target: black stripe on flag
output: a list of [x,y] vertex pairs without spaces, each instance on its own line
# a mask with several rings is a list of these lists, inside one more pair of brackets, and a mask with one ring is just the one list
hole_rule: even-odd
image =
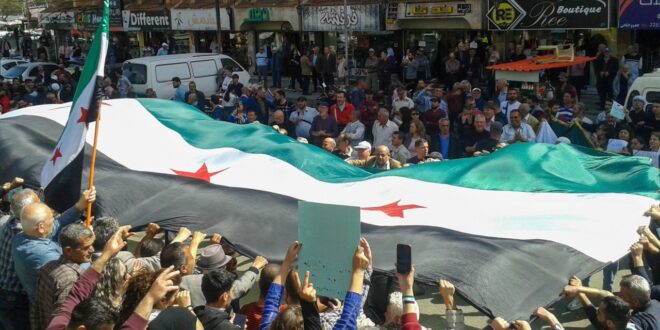
[[[416,266],[418,279],[435,287],[439,278],[443,277],[454,282],[465,299],[489,316],[501,316],[507,319],[529,319],[535,308],[553,303],[571,275],[586,276],[585,270],[595,270],[601,268],[603,264],[570,247],[551,241],[505,239],[467,234],[439,227],[409,226],[384,227],[362,224],[362,231],[369,241],[374,251],[374,267],[382,272],[391,273],[394,267],[396,243],[404,242],[413,245],[413,262]],[[241,253],[251,257],[261,255],[273,261],[281,260],[289,243],[297,238],[297,200],[277,194],[246,189],[223,187],[173,175],[131,171],[99,152],[97,156],[96,183],[98,194],[94,216],[110,215],[117,217],[121,223],[141,227],[151,222],[158,223],[164,230],[175,231],[182,226],[211,233],[220,233]],[[0,183],[19,175],[32,183],[38,182],[42,163],[50,156],[52,146],[62,129],[58,123],[40,117],[22,116],[0,121]],[[85,165],[83,179],[89,174]]]

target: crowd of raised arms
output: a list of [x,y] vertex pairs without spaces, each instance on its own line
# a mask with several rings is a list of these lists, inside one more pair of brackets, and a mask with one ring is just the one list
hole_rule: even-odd
[[[424,327],[439,328],[437,324],[419,324],[419,308],[413,290],[415,275],[414,264],[408,273],[396,273],[398,283],[386,287],[372,282],[372,261],[380,251],[373,251],[365,238],[361,238],[352,258],[352,276],[344,297],[325,297],[317,295],[308,271],[296,268],[296,259],[303,246],[297,242],[291,243],[280,266],[258,255],[246,271],[237,271],[237,254],[218,233],[211,234],[207,243],[207,234],[182,228],[168,241],[157,224],[149,223],[134,249],[127,249],[127,239],[134,234],[130,226],[120,226],[120,219],[106,217],[96,218],[89,229],[80,220],[87,203],[95,203],[97,192],[94,188],[84,191],[77,203],[59,215],[42,202],[38,193],[22,186],[24,180],[17,178],[2,185],[3,211],[0,217],[0,328],[5,329],[209,329],[325,329],[420,329]],[[607,290],[589,288],[584,279],[570,278],[563,294],[568,298],[577,298],[591,324],[598,329],[660,329],[660,251],[658,231],[660,207],[654,205],[646,212],[651,224],[638,229],[639,241],[630,248],[630,274],[621,278],[619,296]],[[464,330],[463,315],[454,302],[455,287],[450,281],[439,279],[437,287],[446,307],[444,315],[448,329]],[[495,330],[531,328],[525,320],[511,321],[495,318],[491,325]],[[563,329],[558,319],[542,306],[534,314],[555,329]],[[245,297],[251,289],[260,291],[257,301],[246,302]],[[597,299],[601,304],[596,308],[589,299]],[[611,291],[612,283],[604,283]]]

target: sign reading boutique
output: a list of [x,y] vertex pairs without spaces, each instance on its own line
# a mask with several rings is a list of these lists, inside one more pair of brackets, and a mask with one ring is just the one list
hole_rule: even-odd
[[660,0],[619,0],[619,28],[624,29],[660,29]]
[[348,6],[348,15],[345,14],[344,6],[315,6],[303,7],[302,13],[303,25],[303,30],[308,31],[342,31],[347,27],[353,31],[368,32],[380,30],[380,10],[378,4],[370,4],[368,5],[352,5]]
[[135,11],[123,10],[122,13],[124,31],[167,31],[171,29],[170,20],[170,15],[167,10],[155,11]]
[[609,0],[582,0],[578,1],[572,0],[489,0],[487,16],[489,30],[531,30],[554,29],[597,29],[610,27]]

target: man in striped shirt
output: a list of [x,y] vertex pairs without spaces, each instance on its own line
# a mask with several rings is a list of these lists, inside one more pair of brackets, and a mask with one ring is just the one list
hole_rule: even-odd
[[571,122],[573,118],[574,114],[574,99],[572,93],[566,91],[563,95],[563,107],[561,107],[559,111],[556,115],[557,119],[567,123]]

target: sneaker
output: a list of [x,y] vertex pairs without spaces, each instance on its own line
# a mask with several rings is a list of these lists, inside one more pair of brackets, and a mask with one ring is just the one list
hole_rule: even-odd
[[582,306],[582,305],[579,299],[579,298],[575,297],[567,306],[567,310],[571,311],[575,311],[583,307]]

